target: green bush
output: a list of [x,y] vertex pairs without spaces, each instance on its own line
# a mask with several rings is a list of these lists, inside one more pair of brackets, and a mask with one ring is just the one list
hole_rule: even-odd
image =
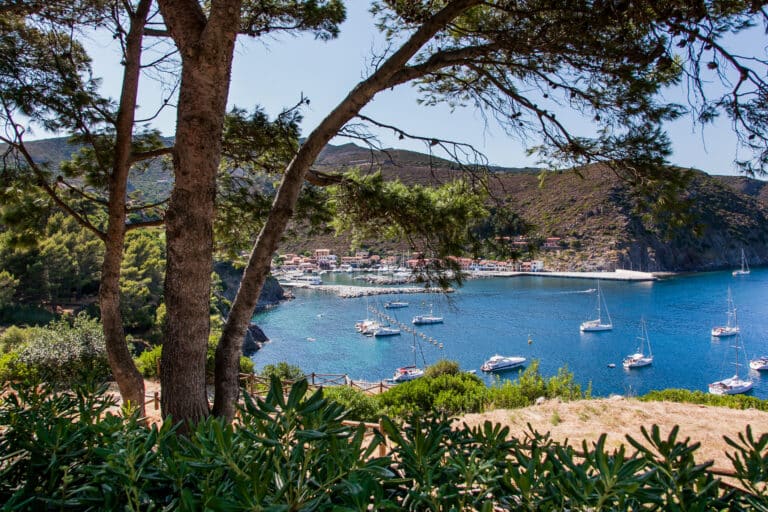
[[158,345],[149,350],[143,352],[134,360],[138,370],[144,378],[159,378],[159,374],[158,372],[160,359],[162,351],[162,345]]
[[239,363],[239,369],[240,373],[246,374],[250,375],[254,373],[255,367],[253,361],[249,358],[245,356],[240,356]]
[[768,400],[763,400],[752,396],[744,395],[716,395],[699,391],[692,391],[681,389],[668,389],[659,391],[652,391],[638,399],[642,401],[666,401],[725,407],[736,409],[754,409],[762,411],[768,411]]
[[455,375],[461,372],[458,362],[442,359],[434,364],[426,368],[424,375],[426,377],[436,377],[440,375]]
[[348,386],[331,386],[323,388],[323,396],[329,400],[341,404],[347,412],[349,419],[353,420],[373,422],[377,421],[380,416],[379,411],[379,405],[376,397],[368,395],[362,391]]
[[379,395],[378,400],[386,414],[402,417],[413,414],[429,414],[435,412],[440,412],[451,415],[468,412],[477,412],[481,411],[486,400],[486,386],[477,376],[466,373],[457,374],[442,374],[435,377],[423,377],[400,384]]
[[0,336],[0,354],[7,353],[15,349],[27,341],[31,335],[31,328],[21,328],[14,325],[5,330]]
[[297,366],[288,364],[287,362],[280,362],[275,365],[269,364],[264,366],[259,373],[260,376],[270,379],[274,377],[282,381],[288,380],[291,381],[296,381],[305,378],[304,372]]
[[102,328],[99,322],[84,315],[80,314],[73,319],[71,326],[65,318],[54,322],[45,327],[32,329],[27,341],[12,351],[16,358],[11,366],[10,379],[17,380],[33,377],[55,385],[69,386],[80,380],[86,375],[99,380],[105,380],[110,374]]
[[488,400],[493,407],[500,408],[516,408],[525,407],[533,404],[538,397],[549,398],[559,398],[567,400],[581,399],[590,396],[590,391],[582,392],[581,387],[573,381],[573,375],[566,367],[559,369],[557,375],[546,380],[539,372],[539,360],[533,360],[529,366],[522,372],[516,381],[501,381],[497,379],[488,390]]

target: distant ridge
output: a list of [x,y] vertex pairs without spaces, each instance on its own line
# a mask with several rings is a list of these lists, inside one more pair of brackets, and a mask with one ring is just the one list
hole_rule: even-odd
[[[628,186],[612,173],[598,166],[589,166],[580,170],[583,178],[569,171],[546,172],[542,188],[539,169],[494,167],[489,186],[495,196],[506,199],[506,205],[533,227],[529,238],[559,237],[557,248],[540,252],[537,256],[545,260],[548,268],[555,270],[612,270],[616,268],[649,271],[694,271],[730,268],[739,263],[741,247],[745,250],[751,266],[768,264],[768,182],[741,176],[712,176],[696,170],[687,194],[695,200],[695,212],[702,230],[702,237],[695,237],[691,231],[680,230],[668,241],[659,234],[660,228],[632,211]],[[324,170],[340,170],[358,167],[365,173],[380,170],[386,179],[397,179],[408,184],[433,185],[450,181],[461,175],[458,164],[420,152],[399,149],[373,150],[349,143],[325,147],[314,167]],[[285,241],[281,251],[299,252],[323,247],[345,255],[349,249],[349,238],[320,235],[295,237]],[[37,161],[50,162],[54,168],[75,150],[64,137],[28,142],[30,152]],[[152,196],[167,194],[172,184],[172,173],[159,168],[131,176],[131,188]],[[372,239],[366,246],[377,252],[406,250],[402,244]]]

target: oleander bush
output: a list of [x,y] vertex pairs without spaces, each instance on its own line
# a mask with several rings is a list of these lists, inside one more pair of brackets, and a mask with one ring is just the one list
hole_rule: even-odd
[[664,389],[666,390],[652,391],[638,399],[642,401],[665,401],[727,407],[735,409],[754,409],[762,411],[768,411],[768,400],[763,400],[753,396],[743,395],[716,395],[699,391],[693,391],[681,389]]
[[576,446],[554,442],[548,435],[529,430],[513,436],[508,428],[487,422],[473,428],[439,415],[408,416],[403,426],[385,417],[381,421],[388,440],[386,453],[379,455],[383,436],[345,425],[344,405],[322,397],[322,392],[309,394],[306,380],[299,381],[285,397],[279,381],[274,378],[265,400],[246,399],[235,425],[210,418],[192,427],[187,437],[179,436],[171,425],[147,427],[134,415],[108,413],[113,403],[104,393],[105,388],[82,384],[63,392],[50,387],[15,385],[0,398],[0,511],[70,510],[179,510],[350,511],[355,510],[462,511],[525,510],[530,511],[595,510],[704,511],[768,510],[768,433],[756,437],[749,428],[736,439],[728,439],[738,487],[721,485],[708,463],[698,464],[694,457],[699,445],[679,438],[677,427],[664,436],[657,427],[642,430],[642,439],[626,438],[630,448],[607,449],[604,435],[595,444]]
[[531,405],[540,397],[549,399],[558,398],[565,400],[574,400],[591,397],[590,388],[583,392],[580,385],[574,382],[574,375],[565,367],[559,369],[557,375],[547,379],[539,373],[539,360],[533,360],[515,381],[496,379],[488,390],[488,401],[491,406],[497,408],[519,408]]

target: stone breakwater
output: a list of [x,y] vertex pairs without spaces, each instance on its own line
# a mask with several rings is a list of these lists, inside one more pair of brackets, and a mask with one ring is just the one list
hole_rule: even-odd
[[370,287],[342,285],[316,285],[307,288],[333,293],[342,298],[354,298],[379,295],[389,295],[436,293],[453,293],[453,289],[447,289],[416,287]]

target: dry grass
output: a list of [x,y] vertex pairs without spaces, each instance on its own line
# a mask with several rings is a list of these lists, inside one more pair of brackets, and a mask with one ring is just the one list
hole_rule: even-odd
[[768,413],[754,410],[738,410],[726,408],[667,402],[643,402],[633,399],[616,398],[565,402],[551,400],[539,405],[513,410],[495,410],[480,414],[467,415],[463,419],[468,425],[476,425],[488,420],[510,426],[512,435],[521,434],[527,430],[529,424],[540,433],[549,432],[554,439],[578,446],[584,441],[590,444],[598,439],[601,433],[607,433],[607,447],[617,447],[624,442],[627,434],[642,442],[641,426],[649,428],[656,423],[664,436],[676,425],[680,426],[679,440],[690,436],[691,442],[701,442],[696,458],[697,462],[713,460],[717,468],[732,468],[725,452],[730,450],[723,439],[724,435],[734,438],[750,424],[756,436],[768,431]]

